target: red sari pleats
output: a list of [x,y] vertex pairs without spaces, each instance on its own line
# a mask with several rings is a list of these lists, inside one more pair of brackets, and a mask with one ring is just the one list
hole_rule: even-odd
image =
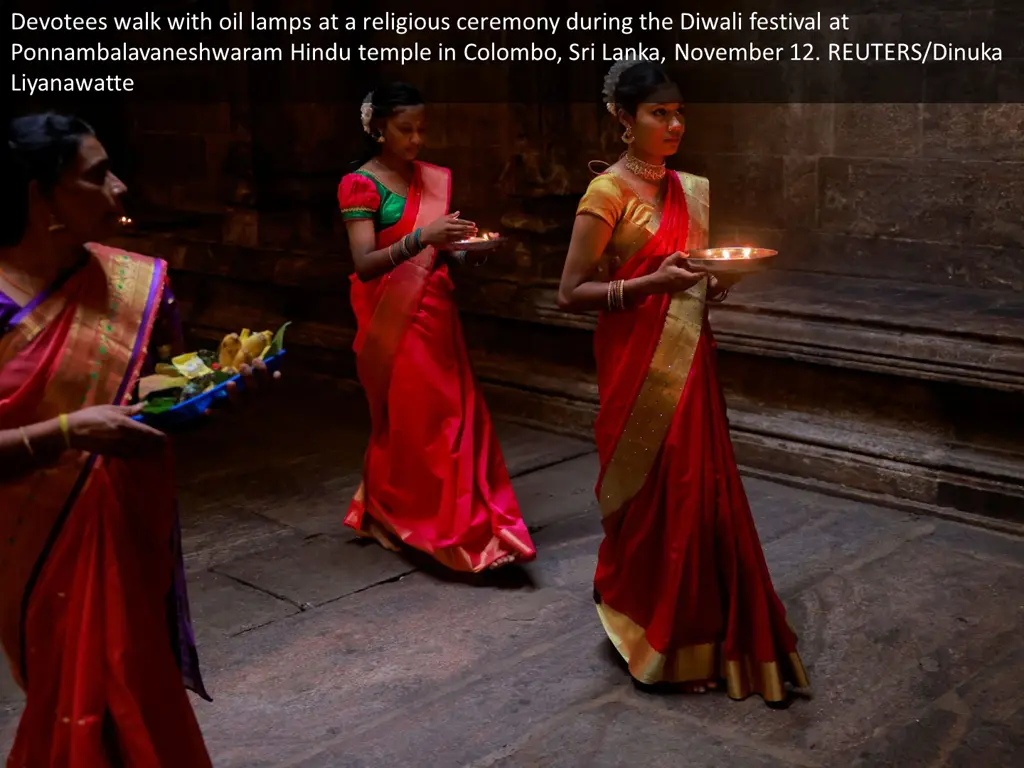
[[374,426],[364,465],[364,484],[350,508],[345,524],[362,531],[366,526],[363,516],[368,514],[407,545],[428,554],[455,571],[480,571],[502,556],[513,555],[523,561],[534,558],[535,551],[518,506],[493,426],[468,358],[448,272],[443,266],[430,275],[420,306],[400,345],[387,397],[387,427]]
[[24,633],[28,697],[8,765],[47,768],[108,768],[113,747],[124,765],[145,768],[205,767],[211,764],[168,638],[169,631],[164,599],[170,589],[174,565],[169,544],[175,517],[173,477],[167,460],[116,462],[96,466],[69,516],[34,587]]
[[[26,692],[26,704],[7,765],[34,768],[104,768],[113,764],[154,768],[211,765],[172,648],[167,602],[175,572],[176,500],[171,449],[163,457],[128,462],[108,461],[69,450],[56,466],[4,484],[0,489],[0,638],[16,679]],[[151,259],[97,246],[77,274],[35,308],[0,340],[0,423],[6,428],[23,426],[94,405],[124,403],[139,374],[162,293],[166,265]]]
[[[730,696],[740,699],[756,692],[770,703],[787,699],[786,683],[807,688],[807,676],[796,652],[797,638],[787,624],[785,610],[775,593],[734,456],[724,401],[716,371],[715,344],[707,318],[703,282],[682,294],[650,296],[626,312],[601,312],[595,338],[601,408],[594,428],[601,467],[597,489],[604,531],[595,578],[598,613],[607,634],[627,662],[632,676],[643,684],[725,681]],[[614,274],[617,280],[653,273],[669,253],[706,245],[707,184],[696,177],[670,175],[659,230]]]
[[785,609],[775,592],[732,450],[725,409],[716,374],[713,336],[705,324],[683,396],[653,471],[639,494],[621,511],[606,518],[594,588],[609,609],[602,617],[612,637],[629,657],[631,672],[643,683],[726,680],[728,693],[738,700],[756,692],[770,702],[785,699],[784,682],[807,687],[806,675],[796,653],[797,639],[787,623]]
[[[392,536],[456,571],[479,572],[509,555],[522,562],[535,558],[535,550],[521,515],[490,417],[468,359],[447,266],[438,266],[433,249],[428,247],[387,275],[367,283],[352,279],[352,304],[359,328],[355,344],[359,376],[371,405],[372,433],[364,464],[363,481],[346,515],[345,524],[362,533],[374,533],[372,520]],[[450,175],[447,169],[418,162],[401,221],[377,235],[377,248],[384,248],[447,212],[450,195]]]

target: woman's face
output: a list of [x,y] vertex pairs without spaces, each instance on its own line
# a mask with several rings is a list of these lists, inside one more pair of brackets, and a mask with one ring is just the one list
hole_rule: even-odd
[[653,94],[650,99],[639,105],[632,125],[635,149],[646,155],[666,157],[676,153],[685,132],[685,119],[682,102],[677,88],[673,85],[668,85]]
[[398,108],[394,114],[385,121],[383,132],[385,150],[401,159],[409,161],[414,160],[425,143],[427,125],[426,120],[426,112],[424,104]]
[[124,212],[122,198],[128,189],[111,171],[109,158],[101,143],[94,136],[86,136],[81,140],[76,157],[65,170],[62,177],[45,203],[49,206],[48,220],[63,226],[61,232],[82,243],[105,240],[117,232]]

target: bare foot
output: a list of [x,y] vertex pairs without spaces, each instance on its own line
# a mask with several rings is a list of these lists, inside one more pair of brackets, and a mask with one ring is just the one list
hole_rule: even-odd
[[487,569],[495,569],[503,567],[514,563],[516,558],[513,556],[506,556],[501,558],[500,558],[489,565]]
[[375,521],[370,521],[367,530],[358,530],[357,535],[366,539],[371,539],[375,541],[388,551],[398,552],[399,548],[392,542],[388,534]]
[[707,680],[705,681],[692,681],[682,684],[682,689],[684,693],[691,694],[702,694],[718,690],[720,686],[719,680]]

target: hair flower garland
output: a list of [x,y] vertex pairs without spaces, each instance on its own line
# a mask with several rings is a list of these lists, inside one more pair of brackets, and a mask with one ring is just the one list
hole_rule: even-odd
[[615,62],[610,69],[607,74],[604,81],[604,87],[602,93],[603,99],[610,114],[615,115],[617,111],[617,105],[615,101],[615,91],[622,74],[636,64],[641,62],[637,59],[623,59]]

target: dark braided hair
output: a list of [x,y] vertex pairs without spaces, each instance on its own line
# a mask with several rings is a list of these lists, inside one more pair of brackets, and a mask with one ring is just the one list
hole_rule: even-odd
[[30,183],[36,182],[42,194],[49,195],[60,181],[68,167],[73,163],[83,139],[96,134],[91,126],[77,117],[45,112],[16,118],[9,123],[0,164],[0,176],[4,197],[8,202],[6,211],[0,219],[0,246],[7,247],[17,245],[24,236],[28,225]]
[[614,90],[614,100],[616,105],[630,115],[635,117],[640,104],[645,102],[654,94],[667,86],[675,86],[675,83],[660,65],[653,62],[643,61],[631,66],[620,74]]
[[[403,82],[395,82],[372,91],[372,112],[371,126],[375,123],[379,124],[391,117],[401,108],[417,106],[426,104],[418,88]],[[365,135],[366,147],[359,159],[354,164],[355,168],[361,166],[377,155],[380,151],[381,146],[377,139],[379,132],[373,132],[371,127],[371,134]]]

